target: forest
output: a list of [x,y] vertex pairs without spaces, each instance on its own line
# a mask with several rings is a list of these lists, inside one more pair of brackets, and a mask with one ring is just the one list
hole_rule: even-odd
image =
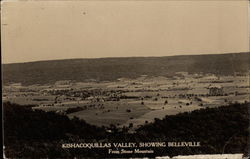
[[88,80],[103,81],[114,81],[121,77],[130,78],[136,78],[141,75],[156,76],[161,76],[172,77],[177,72],[188,72],[191,74],[203,72],[205,74],[209,73],[223,75],[232,75],[236,72],[244,73],[249,70],[250,52],[243,53],[234,53],[211,55],[185,55],[177,56],[155,57],[140,57],[108,58],[86,59],[77,59],[59,60],[43,61],[23,63],[3,64],[3,84],[18,83],[22,83],[22,85],[43,84],[53,84],[57,81],[64,80],[70,80],[80,82]]

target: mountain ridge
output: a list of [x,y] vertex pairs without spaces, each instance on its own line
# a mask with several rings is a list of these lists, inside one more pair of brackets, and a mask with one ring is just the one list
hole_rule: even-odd
[[100,59],[98,60],[107,59],[117,59],[134,58],[158,58],[171,57],[188,56],[205,56],[220,55],[237,54],[245,54],[250,53],[250,52],[245,52],[231,53],[227,53],[229,52],[225,53],[215,54],[216,53],[211,54],[205,53],[207,54],[195,54],[179,55],[162,56],[126,56],[122,57],[124,56],[118,57],[105,57],[89,58],[73,58],[59,59],[43,60],[28,61],[24,62],[18,62],[6,63],[2,63],[2,65],[6,65],[19,64],[34,63],[45,62],[60,61],[77,60],[95,60]]
[[172,76],[176,72],[203,73],[211,73],[225,75],[232,75],[236,72],[244,73],[250,70],[250,52],[246,52],[242,53],[213,54],[197,55],[180,55],[174,56],[152,57],[118,57],[102,58],[74,59],[54,60],[30,62],[20,63],[2,64],[3,82],[4,84],[15,83],[21,83],[25,85],[34,84],[43,84],[54,83],[60,80],[65,80],[84,81],[88,79],[94,79],[98,81],[105,81],[103,80],[113,81],[122,77],[135,78],[141,75],[158,76]]

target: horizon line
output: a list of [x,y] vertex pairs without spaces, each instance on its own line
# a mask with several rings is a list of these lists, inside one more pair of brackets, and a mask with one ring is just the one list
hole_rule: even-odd
[[86,59],[86,60],[103,59],[120,58],[155,58],[166,57],[183,56],[194,56],[211,55],[216,55],[231,54],[248,53],[250,53],[250,49],[249,51],[241,52],[232,52],[216,53],[212,53],[208,54],[210,53],[198,54],[185,54],[175,55],[155,56],[120,56],[114,57],[116,56],[112,57],[96,57],[90,58],[92,57],[82,58],[75,58],[55,59],[41,60],[27,61],[21,62],[17,62],[3,63],[3,62],[1,57],[1,63],[2,65],[17,64],[34,63],[40,62],[55,61],[73,60],[82,60]]

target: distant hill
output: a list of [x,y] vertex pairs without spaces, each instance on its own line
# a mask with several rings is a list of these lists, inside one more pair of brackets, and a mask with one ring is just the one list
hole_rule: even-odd
[[183,71],[191,73],[210,73],[227,75],[231,75],[235,72],[247,72],[250,68],[250,52],[245,53],[236,53],[213,55],[215,54],[203,55],[193,55],[161,57],[136,57],[114,58],[83,59],[56,60],[50,61],[44,61],[23,63],[5,64],[2,65],[3,77],[3,83],[6,84],[14,82],[16,83],[20,82],[25,85],[34,84],[40,84],[55,83],[56,81],[63,80],[85,81],[88,79],[94,79],[100,81],[108,80],[112,81],[122,77],[131,78],[135,78],[141,75],[158,76],[170,76],[177,72]]

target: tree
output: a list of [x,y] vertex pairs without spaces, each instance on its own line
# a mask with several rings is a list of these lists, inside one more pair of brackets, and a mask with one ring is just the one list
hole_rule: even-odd
[[165,100],[164,105],[168,104],[168,100]]
[[132,128],[133,127],[133,123],[129,123],[129,128]]
[[128,113],[132,111],[129,109],[127,109],[126,112],[128,112]]

